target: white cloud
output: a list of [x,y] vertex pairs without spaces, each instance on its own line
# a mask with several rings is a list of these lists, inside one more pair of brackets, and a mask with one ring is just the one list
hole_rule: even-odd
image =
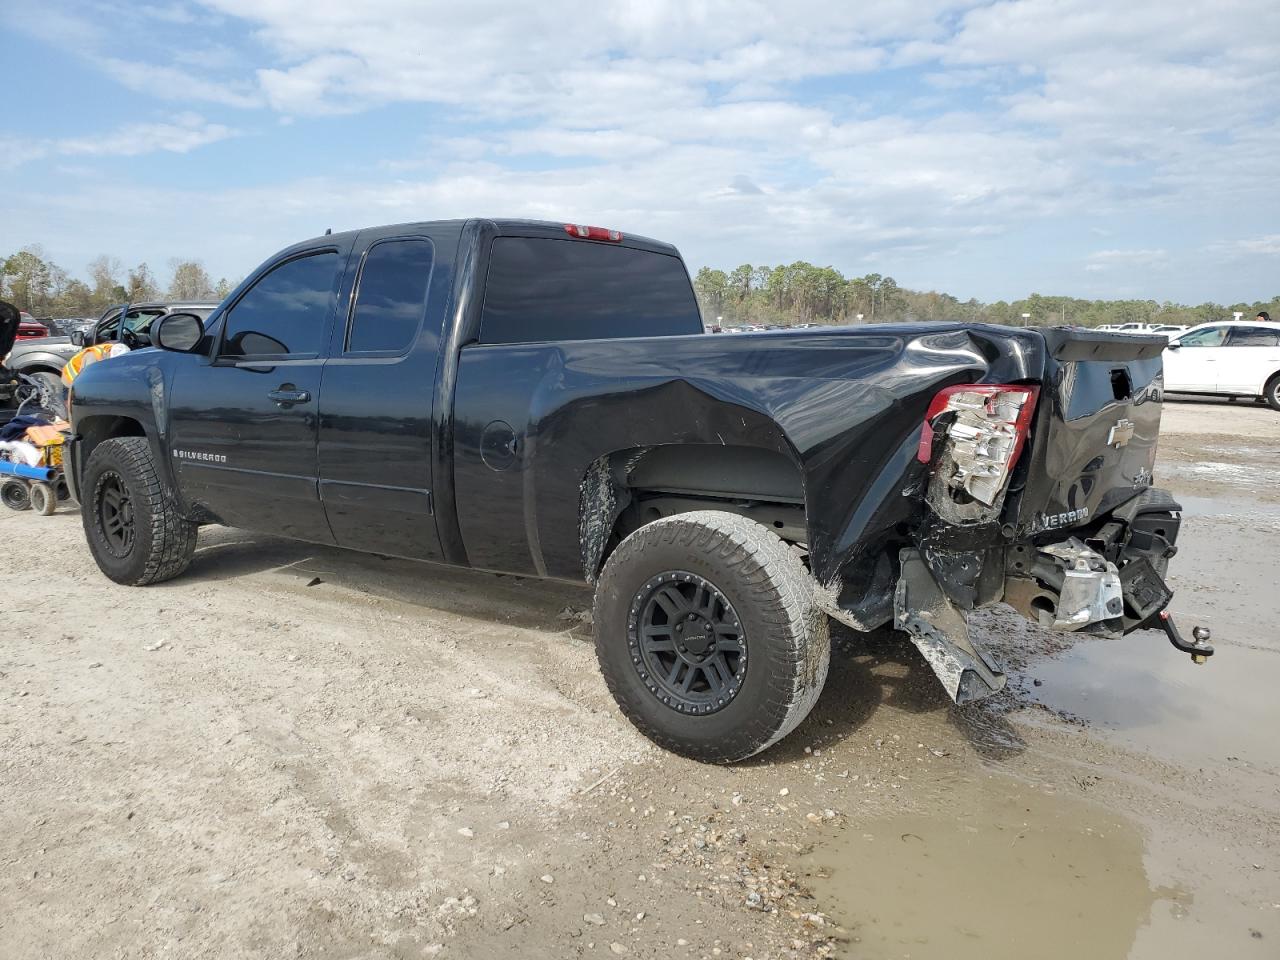
[[1257,237],[1217,241],[1206,246],[1206,251],[1220,258],[1244,256],[1255,257],[1280,257],[1280,234],[1271,234]]
[[185,154],[206,145],[238,136],[238,131],[224,125],[209,122],[197,114],[184,112],[165,121],[128,124],[107,132],[88,136],[22,142],[0,152],[10,169],[52,156],[85,157],[131,157],[160,152]]
[[1085,264],[1085,271],[1096,272],[1115,270],[1162,269],[1169,265],[1169,252],[1164,249],[1109,249],[1095,252],[1088,257]]

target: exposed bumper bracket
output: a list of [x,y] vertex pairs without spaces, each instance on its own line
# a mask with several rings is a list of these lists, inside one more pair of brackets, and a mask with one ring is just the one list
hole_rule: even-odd
[[1002,690],[1006,683],[1006,676],[988,654],[971,641],[964,614],[944,595],[917,549],[907,548],[900,552],[901,572],[894,595],[894,624],[909,635],[953,700],[959,705],[984,698]]

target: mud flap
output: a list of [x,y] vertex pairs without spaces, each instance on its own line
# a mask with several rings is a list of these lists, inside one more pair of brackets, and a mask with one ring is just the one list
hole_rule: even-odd
[[894,601],[894,625],[909,635],[956,704],[973,702],[999,692],[1006,685],[1006,676],[988,654],[970,640],[967,623],[963,613],[944,595],[917,549],[907,548],[900,551],[901,574],[896,587]]

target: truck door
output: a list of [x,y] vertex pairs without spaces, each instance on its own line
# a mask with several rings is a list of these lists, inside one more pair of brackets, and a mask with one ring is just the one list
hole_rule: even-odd
[[1212,392],[1217,389],[1218,376],[1216,371],[1228,327],[1223,326],[1212,326],[1193,331],[1176,339],[1177,346],[1164,351],[1165,389],[1173,391]]
[[336,542],[342,546],[419,559],[441,558],[432,500],[433,397],[442,324],[450,291],[452,261],[456,245],[447,232],[415,235],[393,229],[362,232],[355,241],[360,263],[347,285],[343,302],[351,305],[334,329],[320,402],[319,467],[321,497]]
[[1266,327],[1260,326],[1234,326],[1229,329],[1225,346],[1221,351],[1221,360],[1217,365],[1218,391],[1224,393],[1261,394],[1267,380],[1280,369],[1280,325]]
[[169,409],[171,454],[185,501],[204,508],[226,524],[317,542],[333,542],[318,492],[317,457],[317,412],[325,350],[350,241],[344,244],[292,251],[268,269],[219,316],[212,357],[190,357],[191,362],[174,371]]

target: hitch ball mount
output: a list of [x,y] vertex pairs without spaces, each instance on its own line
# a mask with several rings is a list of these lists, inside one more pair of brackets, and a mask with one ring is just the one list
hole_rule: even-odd
[[1190,655],[1193,662],[1197,664],[1204,664],[1214,653],[1214,647],[1208,642],[1211,638],[1211,633],[1208,627],[1197,626],[1192,629],[1193,641],[1189,642],[1182,636],[1172,615],[1167,611],[1160,611],[1159,616],[1160,622],[1171,644],[1178,650]]

